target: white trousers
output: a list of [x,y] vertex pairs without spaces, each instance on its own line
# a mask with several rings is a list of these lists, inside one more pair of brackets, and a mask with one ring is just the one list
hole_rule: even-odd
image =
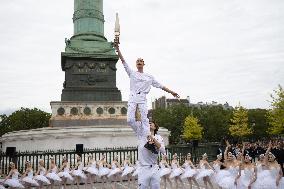
[[150,188],[151,189],[160,189],[160,182],[159,169],[158,165],[152,167],[148,166],[143,166],[139,167],[138,176],[138,185],[139,189],[148,189],[149,186]]
[[127,117],[127,121],[128,125],[132,126],[136,124],[135,114],[137,105],[141,115],[141,120],[142,126],[144,131],[146,131],[146,136],[151,134],[150,131],[149,119],[147,117],[148,112],[147,105],[146,103],[137,103],[132,102],[128,103]]

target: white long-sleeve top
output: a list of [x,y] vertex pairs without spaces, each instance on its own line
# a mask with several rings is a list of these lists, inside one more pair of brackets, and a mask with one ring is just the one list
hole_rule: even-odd
[[[138,138],[138,154],[139,166],[146,166],[158,164],[157,163],[158,154],[155,154],[150,151],[143,146],[147,143],[147,130],[141,126],[141,122],[138,122],[137,120],[136,124],[131,126],[135,133]],[[161,136],[157,134],[153,137],[161,144],[161,147],[158,149],[157,150],[163,154],[166,154],[164,142],[162,136]]]
[[142,103],[146,103],[147,99],[146,100],[146,96],[149,92],[151,88],[151,86],[162,89],[164,86],[157,81],[156,81],[152,75],[145,73],[141,73],[137,71],[132,70],[128,65],[126,62],[123,62],[124,67],[130,79],[130,94],[128,103],[129,102]]

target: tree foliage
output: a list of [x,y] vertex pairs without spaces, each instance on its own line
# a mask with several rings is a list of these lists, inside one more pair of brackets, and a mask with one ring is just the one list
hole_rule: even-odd
[[[218,142],[227,137],[230,133],[229,129],[233,115],[233,109],[225,109],[222,105],[218,105],[212,106],[208,105],[197,107],[187,107],[181,104],[164,109],[157,109],[153,110],[153,118],[158,122],[161,127],[164,127],[171,131],[170,144],[176,144],[180,142],[183,131],[184,121],[187,116],[191,115],[195,117],[199,120],[199,123],[203,129],[203,136],[202,140],[207,141],[211,141]],[[252,139],[257,140],[267,136],[268,122],[266,116],[267,110],[263,109],[249,109],[247,111],[246,122],[250,131],[252,132]]]
[[31,109],[27,108],[21,108],[21,109],[14,112],[9,116],[5,115],[1,115],[0,118],[1,118],[0,123],[0,136],[8,132],[21,130],[36,129],[34,128],[48,127],[49,125],[49,120],[51,116],[52,115],[48,113],[43,111],[36,108]]
[[242,106],[237,106],[233,112],[233,118],[230,120],[231,122],[229,129],[230,133],[233,137],[242,138],[251,134],[252,134],[252,130],[248,125],[248,111],[244,108]]
[[274,94],[275,95],[271,94],[272,101],[271,102],[271,108],[268,112],[267,114],[267,118],[269,123],[269,127],[268,132],[269,134],[278,135],[283,135],[284,133],[284,92],[283,88],[279,85],[277,90],[274,90]]
[[192,116],[187,116],[185,119],[183,129],[183,135],[182,135],[185,141],[189,142],[191,140],[200,140],[202,137],[203,127],[198,123],[199,121],[196,117]]

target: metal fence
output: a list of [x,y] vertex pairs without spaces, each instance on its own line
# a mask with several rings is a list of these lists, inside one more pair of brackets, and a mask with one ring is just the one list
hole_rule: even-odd
[[[4,153],[0,153],[0,174],[8,175],[7,174],[9,171],[9,162],[14,162],[20,173],[24,172],[25,168],[25,163],[27,160],[30,161],[34,170],[38,170],[38,164],[40,159],[43,159],[45,163],[45,167],[49,167],[51,156],[55,159],[56,164],[60,167],[63,157],[66,157],[69,163],[71,168],[75,166],[76,160],[76,154],[77,154],[75,150],[71,151],[62,150],[55,152],[51,151],[47,151],[41,152],[40,151],[34,152],[18,152],[12,156],[8,156]],[[82,161],[86,167],[88,162],[88,158],[90,155],[97,160],[101,159],[103,154],[104,154],[108,163],[111,163],[115,156],[118,156],[119,163],[122,163],[125,158],[130,154],[130,161],[134,165],[138,158],[138,148],[109,148],[107,149],[84,149],[82,153],[80,153]],[[187,153],[191,153],[194,164],[201,158],[202,154],[207,153],[209,161],[211,161],[215,158],[218,145],[214,144],[201,144],[195,148],[191,145],[168,146],[166,149],[169,161],[171,161],[173,153],[177,153],[180,164],[182,164],[186,157]],[[162,158],[159,156],[158,161]]]

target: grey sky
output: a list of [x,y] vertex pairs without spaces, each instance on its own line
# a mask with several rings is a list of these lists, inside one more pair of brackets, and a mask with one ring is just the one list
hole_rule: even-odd
[[[137,57],[143,57],[146,64],[145,71],[151,73],[159,81],[179,93],[184,98],[189,95],[193,103],[201,101],[205,102],[216,101],[222,103],[228,102],[234,106],[240,101],[242,105],[248,108],[268,108],[269,95],[279,84],[284,85],[284,0],[180,0],[176,1],[166,0],[104,0],[105,35],[109,41],[113,39],[115,12],[119,12],[121,27],[121,49],[128,62],[133,66]],[[73,0],[1,0],[0,5],[0,58],[0,113],[12,111],[21,107],[37,107],[46,111],[50,112],[49,101],[59,101],[64,77],[60,64],[60,53],[65,47],[64,39],[72,37],[73,29],[72,17],[73,11]],[[123,100],[128,100],[129,81],[119,61],[117,65],[117,86],[122,92]],[[149,101],[162,95],[171,96],[157,89],[153,89],[149,95]]]

